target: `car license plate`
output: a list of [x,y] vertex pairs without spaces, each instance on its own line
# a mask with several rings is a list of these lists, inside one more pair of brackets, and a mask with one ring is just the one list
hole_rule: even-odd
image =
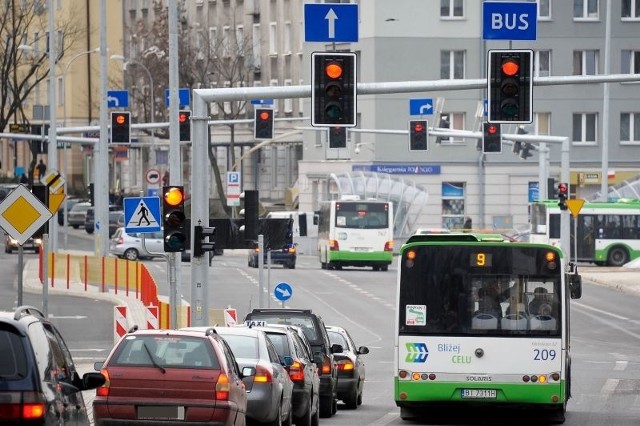
[[497,397],[497,393],[495,389],[461,389],[461,398],[466,399],[494,399]]
[[365,252],[369,251],[369,248],[367,247],[354,247],[353,251]]
[[138,414],[138,419],[163,419],[180,420],[184,420],[184,415],[185,411],[183,406],[139,406],[137,414]]

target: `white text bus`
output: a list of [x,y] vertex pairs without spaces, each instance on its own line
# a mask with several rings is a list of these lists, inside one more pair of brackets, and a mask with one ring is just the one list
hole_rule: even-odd
[[[598,265],[620,266],[640,256],[640,200],[630,200],[622,199],[614,202],[597,202],[585,203],[581,209],[577,219],[577,259],[573,252],[576,242],[574,233],[575,223],[572,216],[570,229],[571,237],[571,259],[584,262],[592,262]],[[530,241],[558,245],[560,238],[560,210],[557,199],[548,201],[536,202],[530,205],[531,232]]]
[[387,270],[393,259],[393,206],[391,202],[372,200],[334,200],[323,204],[319,212],[318,235],[318,257],[323,269],[340,269],[345,266],[371,267],[375,270]]
[[554,417],[556,421],[563,421],[571,386],[571,359],[569,351],[569,312],[570,298],[580,298],[581,282],[576,270],[565,274],[566,261],[560,248],[548,245],[506,241],[502,236],[492,234],[452,233],[446,234],[414,235],[401,247],[398,270],[397,311],[395,327],[395,402],[400,407],[402,419],[411,419],[448,409],[459,410],[475,406],[531,408]]

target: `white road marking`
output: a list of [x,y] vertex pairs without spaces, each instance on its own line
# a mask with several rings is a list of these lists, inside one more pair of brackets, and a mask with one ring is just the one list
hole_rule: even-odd
[[379,426],[383,426],[389,424],[393,422],[399,418],[399,413],[397,412],[389,412],[382,417],[371,423],[369,424],[372,425]]
[[629,320],[629,318],[615,314],[611,313],[612,312],[602,310],[591,306],[576,302],[574,302],[574,306],[580,307],[586,309],[606,315],[610,316],[617,319],[624,320]]

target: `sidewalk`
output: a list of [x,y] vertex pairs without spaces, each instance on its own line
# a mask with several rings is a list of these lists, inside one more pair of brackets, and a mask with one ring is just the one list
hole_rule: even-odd
[[583,282],[592,282],[596,284],[612,288],[624,292],[640,296],[640,269],[628,267],[604,267],[590,266],[588,267],[579,267],[578,271],[582,278]]

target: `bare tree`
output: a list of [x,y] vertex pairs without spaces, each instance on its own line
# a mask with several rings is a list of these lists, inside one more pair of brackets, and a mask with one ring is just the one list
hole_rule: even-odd
[[[247,65],[246,53],[250,52],[250,40],[245,39],[244,35],[235,31],[214,36],[190,24],[184,10],[180,10],[179,41],[179,79],[181,87],[192,89],[210,87],[242,87],[250,84],[251,71]],[[135,27],[130,29],[133,39],[144,40],[145,49],[138,52],[132,52],[135,56],[133,60],[142,64],[153,73],[155,107],[156,119],[168,119],[168,111],[164,103],[164,88],[168,88],[168,33],[168,13],[161,0],[155,0],[154,5],[155,19],[147,28],[142,21],[136,22]],[[231,216],[231,208],[227,206],[220,171],[210,135],[208,141],[208,154],[218,192],[225,214]],[[221,103],[217,106],[224,120],[231,120],[246,116],[246,101]],[[142,109],[140,113],[146,120],[150,113],[149,103],[150,93],[139,90],[132,90],[132,97]],[[235,164],[235,125],[230,124],[230,163]],[[144,79],[143,70],[138,70],[130,75],[132,82]],[[159,137],[168,138],[168,131],[156,133]],[[230,22],[229,27],[235,29],[235,22]]]
[[[48,46],[48,24],[46,0],[33,0],[27,1],[11,0],[0,2],[0,130],[4,131],[9,123],[30,125],[28,117],[24,109],[27,100],[39,84],[49,77]],[[58,61],[62,58],[65,52],[72,48],[75,41],[79,39],[82,32],[74,20],[64,21],[57,20],[56,27],[59,48]],[[31,147],[32,156],[28,174],[31,183],[39,145],[32,142]],[[29,44],[29,34],[36,34]],[[37,46],[43,46],[43,51],[38,51]],[[18,47],[30,46],[29,50]],[[69,16],[79,16],[71,12]]]

